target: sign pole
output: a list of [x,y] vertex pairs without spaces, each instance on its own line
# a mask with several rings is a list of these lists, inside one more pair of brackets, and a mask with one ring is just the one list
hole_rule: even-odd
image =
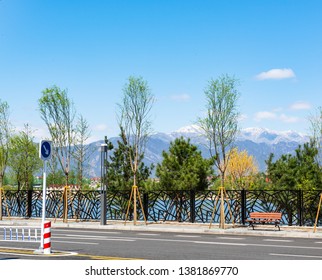
[[43,194],[42,205],[42,215],[41,232],[41,242],[40,249],[44,249],[44,228],[46,212],[46,179],[46,175],[47,161],[44,161],[43,176],[43,191],[42,196]]
[[44,246],[45,230],[46,206],[46,184],[47,162],[51,157],[52,145],[52,141],[43,140],[40,142],[39,149],[39,155],[40,159],[42,159],[44,163],[43,172],[43,189],[42,196],[43,194],[42,203],[42,215],[41,230],[40,247],[38,252],[46,254],[50,253],[50,250],[45,250]]

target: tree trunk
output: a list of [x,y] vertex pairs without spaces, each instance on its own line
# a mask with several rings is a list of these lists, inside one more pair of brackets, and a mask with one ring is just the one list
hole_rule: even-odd
[[219,228],[224,229],[225,229],[225,216],[224,199],[224,172],[222,172],[221,180],[220,195],[220,203],[221,201],[220,208],[220,221]]

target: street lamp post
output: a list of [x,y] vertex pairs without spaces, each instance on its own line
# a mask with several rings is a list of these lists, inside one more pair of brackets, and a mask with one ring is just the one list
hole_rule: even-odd
[[107,178],[106,180],[107,158],[107,144],[101,144],[101,198],[100,196],[101,204],[101,225],[106,225],[106,211],[107,206],[106,189],[107,189],[106,182]]
[[101,204],[101,225],[106,225],[107,204],[107,174],[108,154],[108,150],[112,150],[114,148],[113,147],[112,143],[108,140],[106,136],[105,137],[105,143],[101,145],[101,198],[100,196]]

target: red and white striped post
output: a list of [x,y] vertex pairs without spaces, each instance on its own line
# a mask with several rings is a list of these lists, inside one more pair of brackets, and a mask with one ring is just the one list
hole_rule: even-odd
[[43,223],[43,253],[46,254],[51,254],[51,223],[50,221]]

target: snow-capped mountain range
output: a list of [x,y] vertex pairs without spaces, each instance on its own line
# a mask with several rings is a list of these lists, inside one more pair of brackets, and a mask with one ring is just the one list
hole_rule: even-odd
[[[280,142],[292,142],[292,141],[300,143],[304,143],[310,140],[308,136],[298,132],[290,130],[288,131],[278,131],[266,129],[266,128],[251,127],[247,128],[241,130],[237,138],[237,141],[243,141],[247,140],[257,143],[276,144]],[[191,125],[189,126],[183,127],[176,131],[169,134],[174,136],[179,135],[197,137],[202,135],[203,132],[201,128],[196,125]]]
[[248,140],[252,141],[256,143],[266,143],[271,145],[280,143],[281,142],[291,142],[304,143],[310,140],[308,136],[298,132],[290,130],[288,131],[276,131],[263,128],[256,128],[252,127],[254,128],[248,128],[241,130],[241,132],[238,138],[238,140],[242,141],[243,140]]
[[[258,164],[260,170],[263,171],[266,169],[265,159],[266,161],[271,153],[274,153],[275,159],[279,158],[282,154],[293,153],[298,146],[309,141],[309,136],[295,131],[275,131],[263,128],[247,128],[241,130],[236,140],[236,144],[239,150],[247,150],[248,154],[254,156]],[[207,141],[203,135],[201,129],[196,125],[190,125],[179,129],[176,131],[169,133],[156,133],[150,136],[145,153],[145,161],[148,165],[152,163],[156,166],[156,164],[162,161],[162,151],[168,151],[171,142],[177,138],[182,136],[186,138],[190,138],[192,144],[196,145],[201,151],[204,157],[209,157],[209,151],[206,145]],[[91,158],[90,163],[91,169],[89,173],[90,176],[100,176],[100,158],[99,147],[104,141],[99,141],[90,144],[95,151]],[[117,144],[118,137],[114,137],[110,139],[115,148]]]

